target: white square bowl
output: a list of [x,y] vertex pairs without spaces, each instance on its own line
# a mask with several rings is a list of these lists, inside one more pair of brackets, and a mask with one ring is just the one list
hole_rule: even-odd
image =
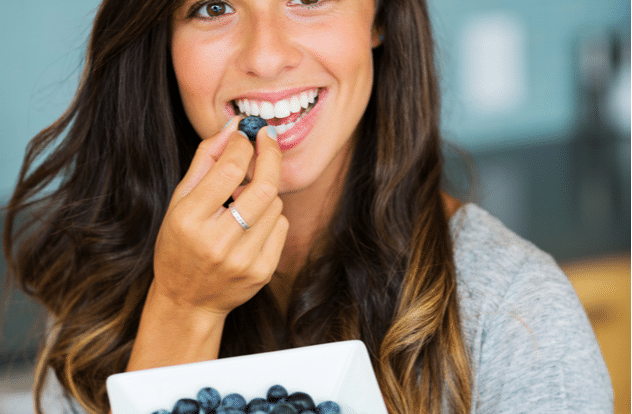
[[286,388],[289,394],[300,391],[308,393],[316,404],[329,400],[337,402],[340,406],[343,414],[388,414],[365,346],[361,341],[353,340],[237,357],[116,374],[107,378],[107,390],[113,414],[150,414],[159,409],[171,410],[178,399],[185,398],[195,399],[199,390],[205,387],[215,388],[222,397],[231,393],[239,393],[248,401],[256,397],[265,397],[267,391],[272,385],[279,384]]

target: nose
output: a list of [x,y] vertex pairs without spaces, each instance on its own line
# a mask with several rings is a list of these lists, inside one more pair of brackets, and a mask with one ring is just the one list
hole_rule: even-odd
[[245,33],[242,51],[239,58],[239,65],[241,70],[251,75],[267,80],[273,80],[286,71],[299,65],[303,56],[300,49],[294,42],[287,23],[283,21],[283,16],[270,11],[266,11],[253,16],[245,25]]

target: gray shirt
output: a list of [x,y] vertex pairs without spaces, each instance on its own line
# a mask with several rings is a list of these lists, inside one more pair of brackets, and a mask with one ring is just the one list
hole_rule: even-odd
[[474,380],[472,413],[613,413],[613,392],[608,372],[589,321],[570,282],[551,257],[507,229],[502,223],[474,204],[466,204],[449,220],[453,238],[463,331],[470,349]]
[[[515,413],[613,413],[613,394],[609,376],[597,342],[586,315],[570,282],[551,257],[510,231],[499,221],[474,204],[466,204],[449,220],[453,239],[463,331],[470,349],[474,380],[472,413],[486,414]],[[46,399],[47,414],[72,412],[61,396],[60,384],[49,380]]]

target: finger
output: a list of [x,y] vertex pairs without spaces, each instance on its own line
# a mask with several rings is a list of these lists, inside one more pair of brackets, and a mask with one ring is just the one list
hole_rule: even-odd
[[273,228],[255,259],[250,268],[250,273],[256,278],[263,280],[264,283],[268,283],[279,263],[281,254],[287,238],[287,234],[289,227],[289,223],[285,216],[280,215],[277,219]]
[[[255,143],[256,155],[258,155],[266,146],[270,146],[271,144],[269,141],[270,138],[276,142],[277,136],[276,128],[270,125],[260,129],[257,134],[257,138]],[[245,184],[251,182],[254,174],[255,164],[254,158],[249,165],[248,172],[246,178]],[[277,147],[275,144],[273,147]]]
[[254,223],[248,232],[241,232],[242,237],[239,242],[239,247],[241,251],[246,252],[245,254],[249,255],[248,260],[252,260],[261,249],[275,226],[278,219],[282,212],[283,204],[280,198],[277,197],[270,205],[257,221]]
[[218,209],[213,215],[212,217],[214,218],[218,218],[223,212],[224,211],[229,208],[230,204],[234,203],[235,199],[242,192],[245,187],[243,186],[245,185],[242,181],[242,185],[238,186],[228,199],[223,203],[223,208]]
[[[270,143],[267,138],[271,138],[276,141],[277,137],[277,133],[274,126],[268,126],[261,129],[258,133],[256,143],[255,141],[256,154],[258,154],[265,149],[266,145],[269,146],[271,145],[274,149],[276,152],[277,146]],[[225,205],[226,208],[230,202],[232,203],[244,189],[246,184],[247,184],[251,181],[254,174],[255,161],[256,157],[251,160],[248,168],[248,172],[245,180],[242,186],[238,187],[232,195],[231,199]],[[262,142],[261,144],[258,142]],[[281,154],[279,150],[279,154]]]
[[186,197],[187,206],[198,213],[198,218],[204,220],[215,214],[222,206],[244,179],[248,166],[254,152],[253,147],[243,135],[234,131],[230,136],[227,144],[221,155],[210,169]]
[[234,233],[230,232],[224,233],[226,237],[231,237],[227,234],[235,234],[235,240],[226,240],[233,247],[230,254],[224,262],[225,269],[233,273],[237,270],[246,273],[263,247],[276,225],[282,211],[282,202],[278,197],[247,233],[242,230]]
[[[272,147],[277,150],[281,154],[280,150],[276,142],[277,138],[277,132],[275,126],[268,126],[263,128],[258,132],[257,137],[256,143],[257,155],[263,150],[267,147]],[[273,140],[275,144],[271,143],[269,139]]]
[[177,187],[172,198],[172,202],[176,203],[185,196],[191,192],[193,188],[197,185],[213,166],[224,150],[228,142],[230,135],[236,130],[241,117],[235,116],[229,122],[218,134],[208,139],[203,140],[198,146],[188,170],[183,179]]
[[[255,223],[277,196],[279,185],[282,154],[275,140],[271,139],[268,135],[266,130],[270,127],[265,127],[260,130],[257,136],[257,154],[252,181],[246,185],[238,197],[234,197],[235,200],[234,205],[237,210],[245,221],[251,226]],[[232,216],[231,211],[222,213],[221,215]],[[227,217],[233,220],[233,217]]]
[[[281,215],[283,204],[278,196],[262,216],[250,230],[245,232],[236,221],[234,217],[230,216],[230,223],[213,223],[207,229],[200,232],[206,235],[211,235],[220,229],[221,238],[213,238],[211,250],[217,252],[210,256],[218,259],[214,261],[221,264],[222,272],[235,275],[249,274],[248,270],[272,233]],[[221,216],[220,221],[226,219]]]

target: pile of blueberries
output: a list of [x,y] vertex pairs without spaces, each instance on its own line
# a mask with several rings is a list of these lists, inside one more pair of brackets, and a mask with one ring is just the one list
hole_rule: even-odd
[[255,398],[247,403],[244,397],[237,393],[227,395],[222,399],[218,391],[213,388],[207,387],[203,388],[198,392],[197,399],[183,398],[176,402],[172,411],[162,410],[155,411],[151,414],[341,414],[341,410],[338,404],[332,401],[326,401],[316,405],[309,394],[302,392],[295,392],[290,395],[282,385],[274,385],[267,390],[266,398]]

